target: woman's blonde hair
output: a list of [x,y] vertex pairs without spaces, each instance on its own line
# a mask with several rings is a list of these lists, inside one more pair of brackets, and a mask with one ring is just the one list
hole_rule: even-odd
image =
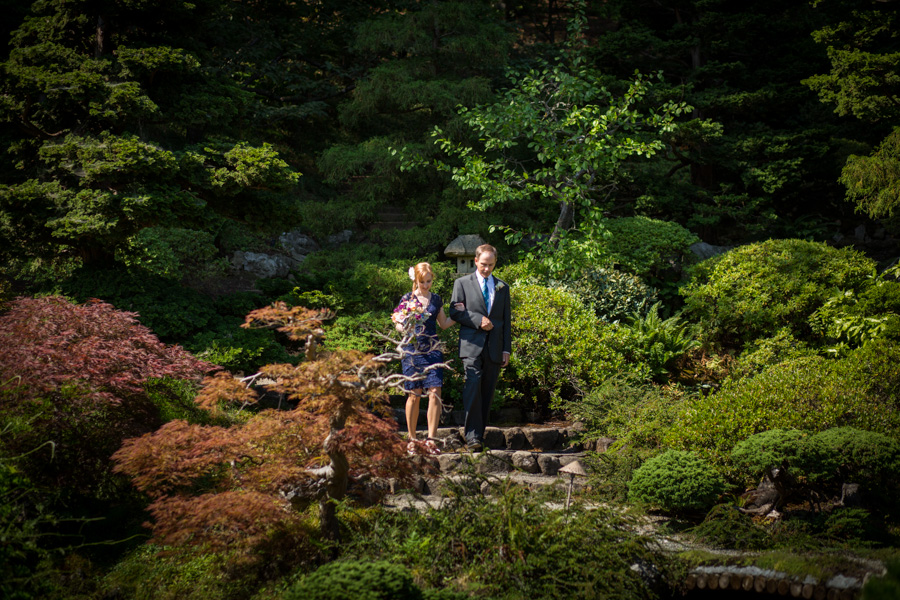
[[412,292],[416,291],[418,284],[420,280],[424,279],[425,276],[430,275],[434,278],[434,274],[432,268],[430,264],[426,262],[416,264],[414,268],[415,277],[413,283]]

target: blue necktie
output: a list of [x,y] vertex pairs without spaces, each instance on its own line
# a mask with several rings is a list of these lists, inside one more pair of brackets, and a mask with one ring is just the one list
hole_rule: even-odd
[[483,281],[483,286],[482,290],[485,304],[488,314],[490,312],[489,295],[487,281],[486,277]]

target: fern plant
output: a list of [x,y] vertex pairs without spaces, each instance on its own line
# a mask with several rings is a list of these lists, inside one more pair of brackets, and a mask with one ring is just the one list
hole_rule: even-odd
[[628,327],[632,333],[637,347],[637,352],[648,366],[654,379],[658,381],[667,379],[673,361],[701,343],[696,338],[693,326],[681,322],[680,315],[675,315],[663,320],[659,314],[660,303],[656,302],[644,316],[637,313],[632,313]]

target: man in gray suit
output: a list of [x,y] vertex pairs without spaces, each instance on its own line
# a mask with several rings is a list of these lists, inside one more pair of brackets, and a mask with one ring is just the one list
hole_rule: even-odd
[[507,366],[511,352],[511,318],[509,286],[492,275],[497,259],[497,251],[492,245],[484,244],[476,249],[475,260],[476,272],[459,278],[455,281],[449,308],[450,317],[461,325],[459,351],[465,374],[463,399],[466,416],[464,428],[467,448],[474,452],[482,450],[484,433],[496,384],[502,367]]

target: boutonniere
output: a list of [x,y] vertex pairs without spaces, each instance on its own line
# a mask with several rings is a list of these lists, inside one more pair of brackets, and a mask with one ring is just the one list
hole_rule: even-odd
[[501,282],[497,282],[495,289],[495,291],[499,291],[505,288],[506,286],[505,284]]

